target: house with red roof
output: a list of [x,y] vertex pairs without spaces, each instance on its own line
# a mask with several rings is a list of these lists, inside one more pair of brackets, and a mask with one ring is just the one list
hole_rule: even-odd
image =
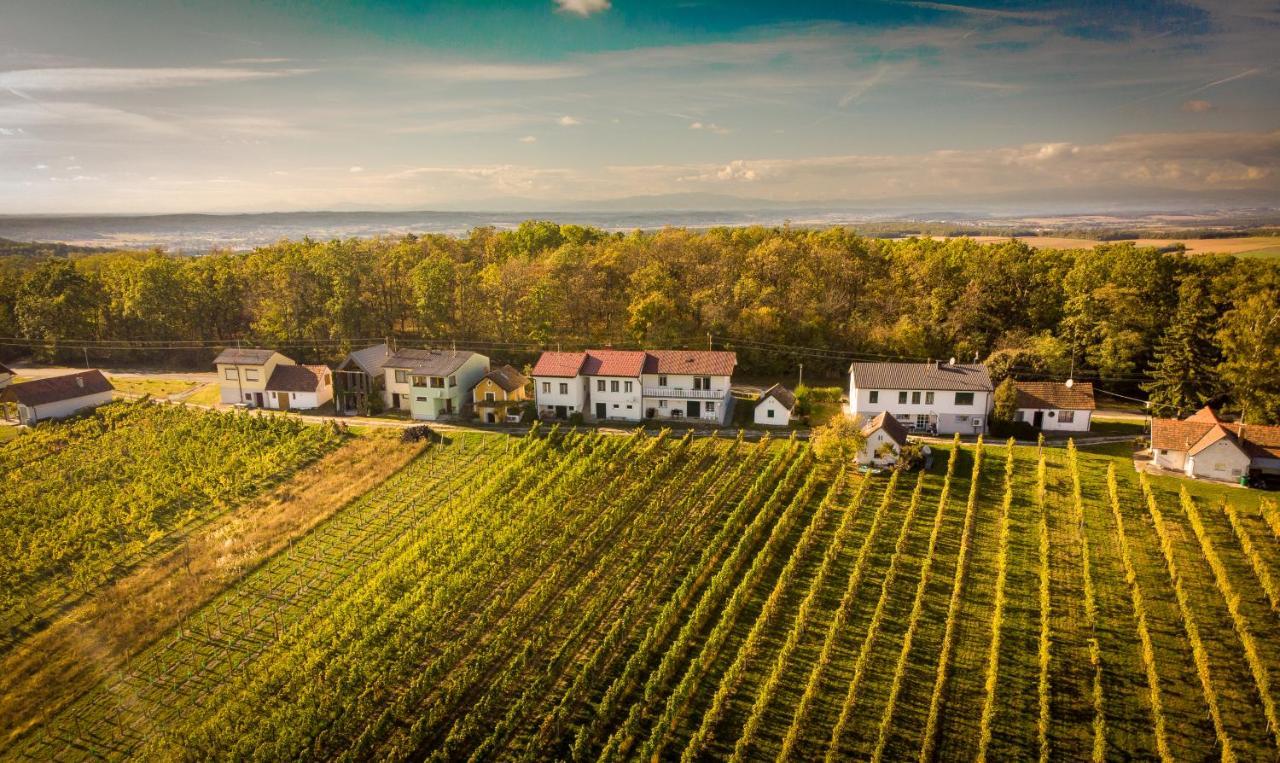
[[531,373],[539,414],[545,418],[565,419],[578,412],[589,421],[613,420],[638,422],[647,419],[692,420],[722,424],[728,419],[730,406],[730,379],[737,360],[733,352],[658,350],[633,350],[594,349],[578,352],[543,352]]
[[1026,422],[1043,431],[1059,431],[1086,432],[1090,430],[1091,416],[1096,407],[1092,383],[1069,380],[1065,383],[1049,381],[1017,381],[1014,420]]
[[1151,458],[1156,466],[1199,478],[1234,482],[1252,472],[1280,474],[1280,426],[1251,425],[1224,421],[1207,405],[1186,419],[1153,419],[1151,426]]

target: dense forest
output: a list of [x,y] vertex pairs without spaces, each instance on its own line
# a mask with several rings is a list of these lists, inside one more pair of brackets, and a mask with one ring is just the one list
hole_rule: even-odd
[[532,220],[509,232],[480,227],[464,238],[439,235],[332,241],[287,241],[248,252],[185,257],[149,252],[0,257],[0,341],[7,358],[29,353],[47,360],[108,363],[145,362],[205,367],[221,345],[237,341],[280,348],[298,359],[333,361],[351,346],[395,336],[404,345],[440,341],[481,350],[498,359],[522,363],[543,347],[592,345],[726,347],[738,351],[743,374],[791,377],[803,362],[806,378],[837,377],[852,358],[985,359],[997,377],[1096,379],[1108,390],[1150,398],[1162,414],[1184,413],[1207,401],[1226,406],[1255,422],[1280,420],[1280,262],[1218,256],[1188,256],[1119,244],[1076,250],[1034,249],[1020,242],[983,245],[968,239],[872,239],[847,229],[747,228],[618,233]]

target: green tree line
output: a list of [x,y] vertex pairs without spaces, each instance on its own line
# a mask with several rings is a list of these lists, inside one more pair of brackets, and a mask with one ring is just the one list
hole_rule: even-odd
[[[285,241],[244,253],[217,252],[195,258],[150,252],[0,258],[0,336],[18,338],[3,349],[11,355],[32,350],[42,360],[83,360],[77,341],[245,343],[289,347],[298,359],[321,361],[339,358],[353,339],[389,337],[490,347],[494,358],[525,360],[540,347],[599,344],[704,347],[708,341],[737,350],[744,374],[790,375],[802,361],[808,374],[838,376],[853,356],[985,360],[998,380],[1007,377],[1100,379],[1119,391],[1148,392],[1159,414],[1182,414],[1205,402],[1224,403],[1257,422],[1280,420],[1280,263],[1256,259],[1183,255],[1123,244],[1067,250],[1033,248],[1021,242],[981,244],[969,239],[874,239],[840,227],[814,229],[753,227],[613,233],[587,227],[530,220],[512,231],[477,228],[464,236],[431,235],[328,241]],[[100,363],[140,360],[205,365],[216,350],[93,350]],[[518,344],[502,352],[497,342]]]

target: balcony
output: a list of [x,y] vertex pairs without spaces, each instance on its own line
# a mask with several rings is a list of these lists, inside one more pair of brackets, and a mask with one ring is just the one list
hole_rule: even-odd
[[690,390],[677,387],[645,387],[643,391],[643,397],[662,398],[721,400],[726,396],[726,392],[722,390]]

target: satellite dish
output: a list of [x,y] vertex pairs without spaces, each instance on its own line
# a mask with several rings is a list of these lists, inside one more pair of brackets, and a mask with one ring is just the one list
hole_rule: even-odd
[[1073,387],[1074,383],[1073,379],[1069,378],[1070,379],[1066,380],[1065,385],[1069,389]]
[[956,359],[953,355],[949,361],[949,365],[950,365],[954,366],[956,363]]

